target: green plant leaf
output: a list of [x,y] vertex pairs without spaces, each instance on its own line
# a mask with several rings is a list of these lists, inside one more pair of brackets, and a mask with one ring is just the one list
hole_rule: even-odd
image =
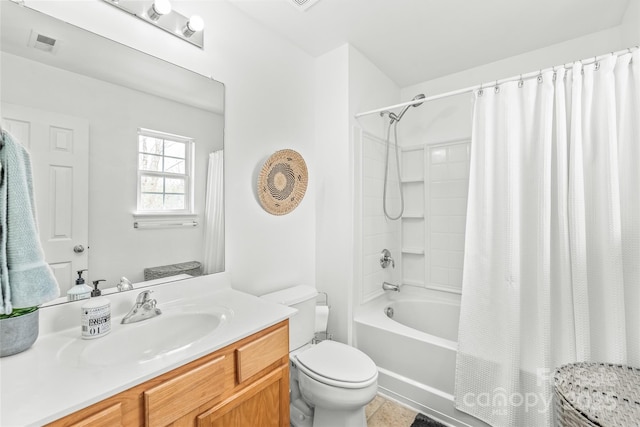
[[4,314],[0,315],[0,320],[8,318],[11,318],[20,316],[28,314],[33,312],[37,310],[39,308],[36,306],[32,306],[34,307],[18,308],[13,310],[11,314]]

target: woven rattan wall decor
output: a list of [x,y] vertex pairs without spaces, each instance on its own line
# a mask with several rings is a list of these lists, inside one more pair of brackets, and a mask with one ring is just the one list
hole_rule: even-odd
[[289,213],[297,207],[304,197],[308,182],[308,175],[306,163],[299,153],[290,149],[284,149],[276,152],[270,156],[263,166],[259,176],[257,185],[259,199],[262,206],[266,211],[274,215],[284,215]]

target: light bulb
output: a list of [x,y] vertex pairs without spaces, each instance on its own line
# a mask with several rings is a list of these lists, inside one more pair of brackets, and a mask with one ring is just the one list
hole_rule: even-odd
[[147,11],[148,16],[152,21],[156,21],[163,15],[165,15],[171,12],[172,8],[171,4],[169,0],[154,0],[154,1]]
[[186,24],[183,29],[182,32],[185,37],[190,37],[196,32],[202,31],[204,28],[204,22],[201,17],[197,15],[193,15]]

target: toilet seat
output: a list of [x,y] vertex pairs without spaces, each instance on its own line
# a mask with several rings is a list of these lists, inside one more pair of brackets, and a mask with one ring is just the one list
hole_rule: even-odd
[[336,387],[354,389],[367,387],[377,381],[378,373],[375,363],[363,352],[353,347],[338,342],[326,340],[294,356],[300,371],[319,382]]

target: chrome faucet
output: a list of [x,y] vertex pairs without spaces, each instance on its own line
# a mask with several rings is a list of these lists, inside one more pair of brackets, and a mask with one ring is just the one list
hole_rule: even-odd
[[400,287],[399,285],[395,285],[387,282],[383,282],[382,288],[386,291],[389,290],[393,291],[400,292]]
[[395,268],[395,262],[391,255],[390,251],[387,249],[383,249],[383,250],[380,255],[380,264],[382,268],[387,268],[390,264],[392,268]]
[[120,281],[117,286],[117,290],[120,292],[124,291],[133,290],[134,288],[132,284],[125,276],[121,277]]
[[135,304],[126,316],[125,315],[121,322],[123,324],[133,323],[152,318],[162,314],[161,310],[156,307],[157,301],[149,297],[152,291],[148,290],[142,292],[137,296]]

